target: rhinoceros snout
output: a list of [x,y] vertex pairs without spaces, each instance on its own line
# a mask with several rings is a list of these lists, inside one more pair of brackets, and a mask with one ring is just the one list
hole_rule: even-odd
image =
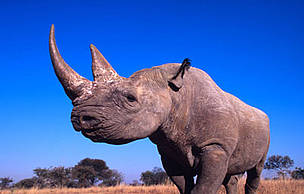
[[76,131],[81,131],[90,132],[96,130],[97,125],[100,123],[100,120],[95,117],[91,115],[77,115],[73,114],[71,118],[72,124]]

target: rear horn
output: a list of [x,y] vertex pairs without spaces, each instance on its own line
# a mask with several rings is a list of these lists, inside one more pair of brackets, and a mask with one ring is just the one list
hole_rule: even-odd
[[99,51],[92,43],[90,46],[92,57],[92,69],[94,80],[99,82],[103,82],[107,83],[119,80],[123,79],[121,78],[123,77],[119,76],[109,63]]

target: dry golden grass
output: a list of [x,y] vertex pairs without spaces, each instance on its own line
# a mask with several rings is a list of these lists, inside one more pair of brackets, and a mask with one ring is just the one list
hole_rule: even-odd
[[[57,194],[95,194],[99,193],[104,194],[179,194],[179,193],[175,186],[170,185],[148,186],[134,186],[120,185],[122,186],[110,187],[105,187],[103,188],[97,187],[78,189],[71,188],[55,189],[20,189],[4,190],[0,191],[0,194],[50,194],[48,193]],[[260,185],[258,190],[258,194],[304,194],[304,180],[263,180]],[[244,194],[244,184],[246,180],[242,179],[239,184],[239,194]],[[222,186],[218,194],[225,194],[224,189]]]
[[170,185],[146,186],[134,186],[120,185],[122,186],[108,187],[102,187],[104,188],[99,187],[83,188],[78,189],[74,188],[52,189],[26,189],[6,190],[0,191],[0,194],[50,194],[48,193],[57,194],[95,194],[99,193],[104,194],[179,194],[178,190],[174,186]]

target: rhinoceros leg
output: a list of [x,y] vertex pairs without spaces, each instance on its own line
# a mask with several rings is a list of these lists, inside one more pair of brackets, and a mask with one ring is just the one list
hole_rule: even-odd
[[239,178],[243,175],[237,175],[229,176],[231,175],[226,175],[225,179],[224,180],[223,185],[225,186],[226,192],[228,194],[237,194],[238,190],[238,182]]
[[191,191],[194,186],[194,180],[192,175],[185,173],[186,172],[182,170],[183,168],[176,163],[176,161],[168,159],[168,158],[162,156],[161,159],[163,166],[167,174],[172,181],[177,187],[180,193],[181,194],[190,194]]
[[260,176],[264,166],[264,163],[266,159],[267,153],[265,153],[265,154],[261,161],[253,168],[247,171],[247,177],[245,187],[245,194],[255,194],[257,189],[258,189],[259,184],[260,180]]
[[201,153],[200,154],[200,161],[197,171],[198,169],[198,174],[197,181],[195,186],[191,192],[191,194],[216,194],[219,188],[222,184],[225,177],[227,171],[228,159],[228,154],[218,145],[211,145],[204,147]]
[[177,187],[180,193],[181,194],[190,194],[192,189],[194,185],[194,182],[193,177],[189,176],[169,176],[172,181]]

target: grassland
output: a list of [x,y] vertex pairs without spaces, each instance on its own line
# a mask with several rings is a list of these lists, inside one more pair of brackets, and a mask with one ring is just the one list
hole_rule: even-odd
[[[0,191],[0,194],[50,194],[48,193],[57,194],[95,194],[99,193],[104,194],[179,194],[179,193],[175,186],[171,185],[146,186],[134,186],[120,185],[122,186],[110,187],[95,187],[79,189],[70,188],[54,189],[18,189],[4,190]],[[260,185],[258,190],[258,194],[304,194],[304,180],[263,180]],[[244,194],[244,180],[241,180],[239,184],[239,194]],[[223,186],[219,191],[218,194],[225,194]]]

